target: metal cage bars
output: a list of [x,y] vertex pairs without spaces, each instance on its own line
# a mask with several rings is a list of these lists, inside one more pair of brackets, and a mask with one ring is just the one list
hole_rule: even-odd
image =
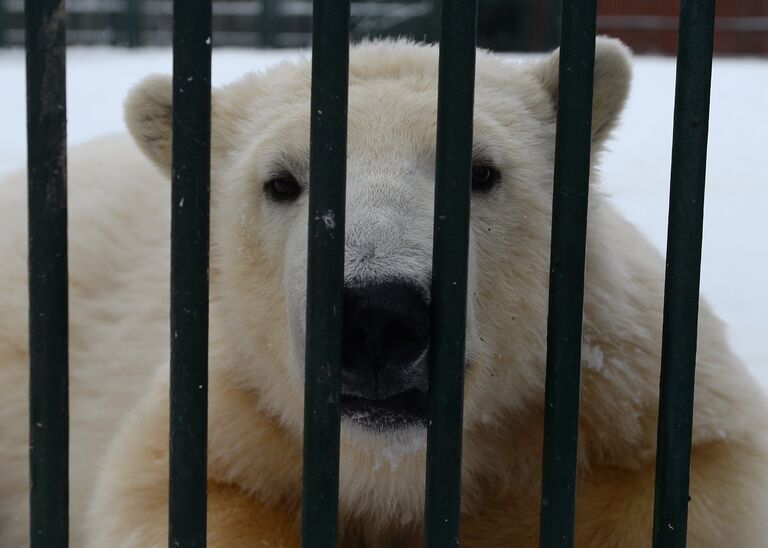
[[212,0],[196,0],[192,2],[174,2],[173,70],[171,248],[170,369],[169,546],[200,547],[206,544],[207,428],[208,349],[210,164],[211,104],[211,30]]
[[686,542],[692,434],[694,391],[704,198],[715,9],[715,0],[682,0],[679,30],[668,228],[667,259],[664,297],[661,370],[657,440],[656,485],[653,527],[653,548],[683,548]]
[[596,0],[565,0],[563,3],[554,174],[547,338],[547,368],[546,377],[541,509],[541,546],[547,548],[573,545],[579,415],[581,348],[586,237],[591,143],[591,124],[594,66],[596,10]]
[[315,0],[313,23],[312,82],[310,137],[310,185],[309,196],[305,382],[305,405],[304,418],[302,536],[305,546],[329,547],[337,546],[337,525],[340,423],[340,367],[342,352],[342,324],[344,257],[349,31],[349,0]]
[[[30,474],[31,546],[43,548],[68,545],[68,446],[66,128],[63,0],[26,2],[29,207],[30,383]],[[205,546],[210,138],[210,72],[211,0],[201,0],[174,11],[173,152],[172,171],[171,400],[169,545]],[[311,143],[311,169],[306,380],[304,506],[302,529],[305,545],[335,547],[337,540],[339,418],[340,306],[343,283],[343,257],[349,4],[347,0],[315,0]],[[443,0],[439,87],[433,273],[433,319],[425,538],[427,546],[449,546],[459,542],[463,370],[476,0]],[[654,523],[654,548],[685,547],[704,188],[714,17],[713,0],[682,0],[670,200]],[[578,422],[579,373],[594,46],[594,1],[580,3],[564,2],[556,151],[542,498],[542,547],[573,546]]]
[[470,202],[472,159],[477,0],[443,0],[441,8],[436,149],[432,277],[430,310],[432,327],[429,355],[429,424],[428,429],[425,512],[425,545],[434,548],[459,545],[459,540],[465,352],[465,339]]
[[36,0],[27,2],[25,13],[26,36],[28,171],[29,368],[29,374],[30,546],[36,548],[66,546],[68,535],[68,447],[69,443],[68,418],[68,298],[66,113],[64,0]]

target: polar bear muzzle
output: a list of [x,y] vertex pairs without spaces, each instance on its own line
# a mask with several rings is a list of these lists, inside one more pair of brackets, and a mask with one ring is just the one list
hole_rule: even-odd
[[408,425],[425,424],[427,415],[427,393],[428,383],[427,354],[430,330],[429,307],[421,288],[403,281],[390,281],[366,286],[346,287],[344,299],[344,327],[342,373],[342,416],[364,427],[388,430]]

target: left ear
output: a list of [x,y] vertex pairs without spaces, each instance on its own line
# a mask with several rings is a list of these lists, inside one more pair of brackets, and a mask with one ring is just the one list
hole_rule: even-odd
[[[599,151],[617,123],[629,93],[631,78],[631,52],[623,43],[616,39],[605,37],[598,37],[596,41],[592,123],[592,133],[593,149]],[[559,89],[559,50],[556,50],[546,59],[532,66],[533,74],[543,87],[556,109]]]
[[[144,154],[166,174],[170,177],[172,146],[172,76],[154,75],[146,78],[131,90],[125,102],[124,109],[125,122],[134,140]],[[211,105],[211,148],[212,158],[222,157],[234,148],[238,138],[241,120],[246,116],[248,106],[255,96],[261,93],[256,75],[247,75],[240,80],[223,87],[212,90]]]

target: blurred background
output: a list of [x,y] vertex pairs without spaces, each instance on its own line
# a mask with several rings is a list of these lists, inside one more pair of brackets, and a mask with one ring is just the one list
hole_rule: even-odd
[[[768,261],[768,177],[765,160],[768,139],[768,0],[718,0],[712,86],[701,291],[728,325],[732,345],[763,385],[768,389]],[[678,0],[598,0],[598,32],[623,39],[635,52],[632,90],[621,122],[599,163],[601,176],[591,192],[601,192],[663,252],[666,238],[675,78]],[[150,73],[171,73],[172,0],[66,0],[68,32],[67,73],[68,142],[71,148],[106,134],[124,132],[121,105],[129,89]],[[213,85],[230,83],[245,74],[305,55],[311,40],[312,0],[214,0]],[[478,44],[502,53],[510,63],[534,61],[558,44],[560,0],[479,0]],[[0,176],[26,166],[26,132],[23,0],[0,0]],[[409,36],[419,41],[437,38],[439,0],[352,0],[352,35],[357,39],[374,36]]]
[[[172,20],[172,0],[67,0],[69,43],[78,45],[149,46],[166,46],[171,44]],[[214,30],[213,43],[217,46],[284,48],[307,47],[310,43],[312,0],[217,0],[214,4]],[[478,41],[480,46],[499,51],[539,51],[552,48],[557,43],[560,2],[556,0],[479,0]],[[638,53],[675,53],[678,2],[666,0],[605,0],[598,3],[598,32],[620,37]],[[437,34],[439,0],[353,0],[351,6],[353,37],[408,35],[418,40],[434,40]],[[717,3],[716,51],[721,54],[768,54],[768,0],[722,0]],[[0,0],[0,45],[22,45],[24,41],[23,0]]]

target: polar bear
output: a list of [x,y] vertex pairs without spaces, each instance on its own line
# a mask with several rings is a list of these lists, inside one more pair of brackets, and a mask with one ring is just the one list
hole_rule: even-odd
[[[213,92],[211,313],[208,519],[209,547],[299,546],[310,81],[309,60],[281,64]],[[420,546],[424,503],[426,366],[436,118],[437,48],[398,40],[359,44],[351,49],[350,74],[340,506],[341,546]],[[169,77],[150,77],[135,88],[126,102],[126,120],[135,145],[123,137],[106,138],[74,150],[70,156],[71,460],[73,547],[155,548],[167,544],[169,191],[171,88]],[[461,542],[469,547],[537,547],[543,415],[547,297],[558,55],[520,66],[479,50],[477,66],[469,275]],[[594,172],[589,214],[576,541],[578,548],[624,548],[650,546],[664,264],[662,256],[601,196]],[[723,326],[705,303],[701,303],[689,531],[689,547],[765,547],[768,529],[761,513],[768,482],[764,398],[727,344]],[[26,361],[25,200],[22,173],[0,188],[0,541],[3,548],[24,546],[27,542]],[[593,123],[593,165],[597,164],[629,91],[629,52],[618,41],[602,38],[597,42]]]

